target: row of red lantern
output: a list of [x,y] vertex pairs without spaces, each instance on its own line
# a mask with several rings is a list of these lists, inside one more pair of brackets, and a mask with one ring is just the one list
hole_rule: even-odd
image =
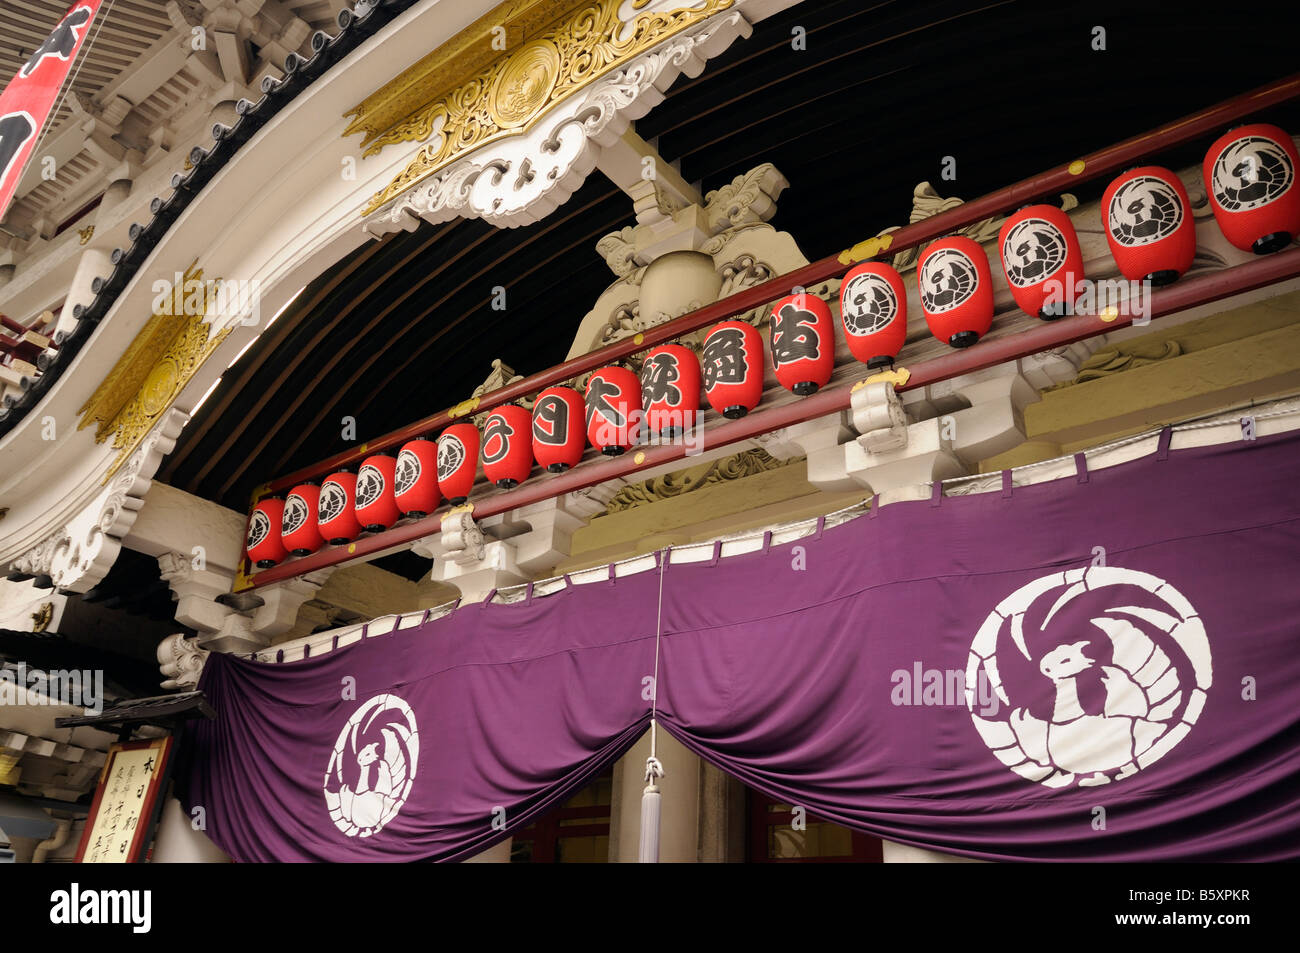
[[[1202,168],[1209,202],[1221,232],[1236,248],[1265,255],[1286,248],[1300,233],[1300,189],[1293,188],[1300,156],[1290,136],[1276,125],[1257,124],[1231,129],[1210,146]],[[1148,280],[1157,287],[1177,280],[1192,265],[1197,241],[1187,192],[1177,175],[1164,167],[1146,166],[1127,171],[1112,181],[1104,192],[1101,206],[1104,229],[1113,257],[1126,280]],[[1082,289],[1082,249],[1068,217],[1054,206],[1038,205],[1019,210],[1001,227],[999,243],[1004,273],[1015,301],[1026,313],[1050,319],[1069,312]],[[917,266],[922,306],[932,333],[957,347],[973,343],[992,326],[992,298],[987,259],[977,244],[964,238],[947,238],[928,247]]]
[[[468,422],[447,427],[436,443],[420,438],[403,446],[396,458],[380,454],[367,459],[356,474],[337,472],[319,485],[297,486],[286,498],[260,501],[249,523],[247,553],[259,567],[357,538],[361,531],[381,531],[405,516],[422,517],[435,510],[444,496],[454,505],[464,500],[472,489],[481,448],[484,476],[501,487],[512,487],[527,478],[534,462],[555,473],[579,462],[587,440],[607,455],[620,454],[635,443],[642,419],[652,435],[679,433],[698,409],[701,385],[711,406],[729,419],[743,416],[760,403],[763,381],[762,345],[757,330],[743,321],[727,321],[711,329],[702,348],[703,367],[685,346],[666,344],[647,353],[640,378],[622,367],[606,367],[591,375],[585,399],[569,387],[553,387],[539,394],[532,411],[505,405],[488,416],[482,435]],[[1300,157],[1290,137],[1277,126],[1255,124],[1226,132],[1209,150],[1202,166],[1208,197],[1220,230],[1235,247],[1263,254],[1286,248],[1300,231],[1300,189],[1293,188]],[[1160,285],[1176,280],[1192,265],[1196,242],[1188,195],[1179,178],[1167,168],[1148,166],[1130,170],[1112,181],[1101,198],[1104,229],[1114,258],[1125,278]],[[1023,207],[1003,224],[999,236],[1001,264],[1014,300],[1029,314],[1051,319],[1071,311],[1084,277],[1080,244],[1067,214],[1051,205]],[[927,246],[917,262],[918,294],[930,333],[957,348],[972,345],[990,329],[993,315],[991,270],[982,246],[967,237],[951,236]],[[871,369],[891,364],[906,340],[906,292],[900,274],[888,264],[867,261],[846,273],[840,287],[841,325],[851,353]],[[834,323],[828,303],[814,295],[797,292],[773,304],[770,323],[771,362],[780,385],[798,395],[812,394],[829,382],[834,368]]]
[[[561,472],[579,463],[589,443],[607,455],[618,455],[638,443],[643,427],[648,435],[673,437],[694,423],[702,389],[713,407],[729,418],[741,417],[760,402],[763,386],[763,356],[760,334],[749,324],[732,320],[714,327],[704,342],[705,368],[687,347],[667,343],[648,352],[639,377],[624,367],[605,367],[590,375],[585,397],[570,387],[556,386],[540,392],[531,411],[513,404],[497,408],[487,416],[481,435],[472,422],[451,425],[434,441],[422,437],[408,442],[395,456],[380,453],[367,458],[355,473],[345,470],[332,474],[318,486],[310,483],[293,488],[284,500],[268,497],[257,504],[248,528],[247,553],[259,569],[274,565],[290,554],[304,556],[325,545],[352,542],[363,532],[383,531],[403,517],[423,518],[437,509],[444,498],[454,506],[464,501],[472,490],[480,459],[485,477],[502,488],[511,488],[529,477],[534,461],[549,472]],[[825,350],[828,365],[834,354]]]

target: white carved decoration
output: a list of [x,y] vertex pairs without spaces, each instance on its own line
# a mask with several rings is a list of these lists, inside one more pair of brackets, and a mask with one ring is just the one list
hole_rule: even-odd
[[[737,228],[769,220],[776,212],[776,201],[790,183],[771,163],[763,163],[719,189],[711,191],[705,196],[705,223],[709,232],[716,236]],[[712,253],[708,244],[702,250]]]
[[168,690],[191,690],[196,687],[210,651],[199,647],[197,638],[191,637],[178,633],[168,637],[159,644],[157,654],[160,670],[165,680],[161,682],[161,688]]
[[[670,221],[626,227],[603,237],[595,248],[619,280],[608,287],[582,321],[569,354],[570,358],[625,338],[725,296],[809,264],[792,237],[765,223],[776,212],[776,200],[790,183],[771,163],[763,163],[706,195],[703,205],[684,209]],[[672,313],[643,306],[642,297],[661,267],[680,268],[680,259],[660,265],[659,258],[672,251],[694,251],[717,272],[721,283],[704,301],[683,295]],[[766,308],[759,307],[739,317],[757,325],[766,319]],[[679,342],[697,348],[708,330],[683,337]],[[820,293],[832,294],[839,282],[820,286]],[[679,286],[686,276],[678,271],[672,281]]]
[[10,569],[38,576],[49,576],[58,589],[84,593],[105,577],[120,551],[122,538],[130,531],[157,469],[166,455],[171,451],[189,415],[172,407],[164,414],[112,481],[60,530],[27,551],[11,563]]
[[483,559],[485,546],[483,534],[470,513],[462,511],[447,513],[442,520],[442,544],[446,557],[461,566],[467,566]]
[[737,38],[752,33],[749,22],[734,8],[674,37],[591,85],[581,94],[563,102],[525,134],[494,143],[454,163],[368,219],[365,228],[377,237],[389,232],[414,228],[417,217],[436,224],[458,217],[479,217],[498,227],[518,227],[540,220],[565,201],[580,187],[597,163],[601,146],[613,145],[631,121],[643,116],[665,98],[663,92],[679,75],[698,76],[707,60],[721,53]]
[[870,453],[881,453],[901,449],[907,445],[908,436],[906,415],[900,398],[893,383],[889,381],[878,381],[855,389],[851,395],[851,416],[854,426],[861,435],[859,441]]

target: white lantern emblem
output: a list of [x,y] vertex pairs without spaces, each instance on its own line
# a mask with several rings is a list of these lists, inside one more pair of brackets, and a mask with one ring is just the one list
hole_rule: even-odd
[[1182,222],[1184,213],[1182,203],[1176,191],[1166,182],[1154,176],[1139,176],[1125,183],[1113,195],[1107,211],[1107,223],[1111,236],[1121,245],[1131,247],[1153,243],[1172,234]]
[[921,269],[919,285],[925,309],[929,314],[939,314],[952,310],[971,298],[978,285],[978,274],[974,262],[962,251],[952,248],[942,248],[925,259]]
[[347,505],[347,493],[344,487],[337,483],[327,481],[323,486],[319,500],[318,509],[319,523],[324,524],[328,523],[341,516]]
[[1037,284],[1050,277],[1064,264],[1067,250],[1066,240],[1059,228],[1044,219],[1028,218],[1017,223],[1008,233],[1001,249],[1009,282],[1013,285],[1021,288]]
[[356,493],[357,500],[356,504],[359,509],[369,506],[379,499],[385,489],[385,480],[380,470],[372,464],[367,464],[362,466],[358,474]]
[[269,518],[265,512],[259,509],[254,513],[249,525],[246,541],[246,550],[252,550],[263,542],[267,537],[271,527]]
[[420,458],[413,452],[409,450],[402,450],[398,457],[395,475],[395,495],[402,495],[414,487],[418,480],[421,472]]
[[1266,136],[1245,136],[1228,144],[1217,158],[1212,168],[1212,185],[1216,200],[1223,209],[1230,212],[1242,212],[1268,204],[1287,192],[1294,180],[1294,170],[1291,158],[1281,145]]
[[292,493],[287,500],[282,519],[282,535],[288,535],[295,532],[305,524],[309,513],[308,504],[301,496]]
[[851,279],[841,298],[843,319],[846,330],[856,336],[864,336],[881,331],[890,325],[898,315],[898,300],[893,288],[885,278],[873,273],[863,273]]
[[466,448],[458,436],[445,434],[438,439],[437,468],[437,473],[439,481],[444,481],[457,471],[466,456]]

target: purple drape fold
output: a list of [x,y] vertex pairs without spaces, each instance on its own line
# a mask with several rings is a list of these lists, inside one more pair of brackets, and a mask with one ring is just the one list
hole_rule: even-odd
[[[1285,435],[1166,454],[1012,491],[896,504],[809,538],[716,562],[672,563],[664,569],[658,705],[662,725],[691,750],[760,791],[852,828],[917,846],[994,860],[1264,860],[1300,857],[1300,439]],[[479,852],[561,802],[630,746],[648,724],[660,577],[651,571],[512,604],[464,607],[441,619],[307,660],[275,666],[213,655],[200,682],[219,718],[188,728],[180,779],[187,807],[204,807],[212,840],[239,860],[455,860]]]

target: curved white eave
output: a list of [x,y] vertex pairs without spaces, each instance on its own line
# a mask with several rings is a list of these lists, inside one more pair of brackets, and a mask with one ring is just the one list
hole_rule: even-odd
[[[408,149],[390,149],[367,159],[359,158],[358,137],[343,138],[344,112],[494,7],[492,0],[429,0],[403,13],[292,100],[226,163],[174,224],[97,327],[93,336],[44,400],[0,441],[0,508],[8,508],[0,523],[0,566],[4,566],[64,526],[102,493],[104,478],[117,456],[110,442],[95,444],[93,427],[78,431],[79,411],[152,315],[153,282],[186,270],[197,260],[206,276],[259,281],[262,295],[260,328],[237,326],[173,402],[173,407],[188,414],[233,359],[304,284],[367,239],[361,229],[359,212],[369,197],[391,180],[409,159]],[[356,179],[343,179],[344,159],[356,161]],[[42,439],[46,418],[53,418],[56,440]]]

